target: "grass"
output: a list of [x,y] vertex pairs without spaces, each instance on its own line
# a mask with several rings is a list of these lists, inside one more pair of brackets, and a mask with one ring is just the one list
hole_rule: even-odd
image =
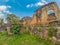
[[4,33],[0,33],[0,45],[53,45],[51,41],[42,39],[37,37],[33,35],[28,34],[30,33],[19,34],[21,35],[16,35],[8,36],[6,32],[2,32]]

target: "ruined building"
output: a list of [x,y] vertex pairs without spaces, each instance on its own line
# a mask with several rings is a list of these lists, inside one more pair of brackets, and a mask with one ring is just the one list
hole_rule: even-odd
[[[34,14],[32,18],[28,17],[23,17],[22,19],[24,24],[24,22],[27,22],[28,26],[29,24],[33,25],[38,23],[42,24],[46,24],[50,22],[55,21],[60,19],[59,13],[59,9],[56,3],[54,2],[50,2],[52,3],[49,3],[45,5],[34,11]],[[50,14],[48,14],[48,10],[49,11],[52,10],[54,12]]]
[[[32,36],[33,33],[35,35],[39,37],[44,38],[44,39],[48,39],[50,37],[48,35],[49,32],[48,31],[49,26],[53,26],[55,29],[54,29],[55,35],[54,36],[55,38],[60,40],[60,11],[56,3],[55,2],[52,2],[42,6],[42,7],[39,8],[40,8],[34,11],[34,14],[33,17],[24,17],[20,21],[22,25],[23,28],[20,30],[21,33],[23,31],[23,32],[25,31],[26,32],[25,30],[26,29],[27,31],[29,31]],[[3,26],[2,27],[4,27],[4,29],[7,28],[7,30],[9,34],[12,34],[12,33],[10,33],[10,25],[9,25],[10,23],[7,24],[3,24]],[[0,28],[2,30],[2,28]],[[51,12],[48,11],[51,11]],[[52,13],[51,13],[52,12]]]
[[[31,24],[39,23],[44,24],[48,23],[52,21],[59,20],[59,16],[60,18],[59,13],[59,9],[56,3],[54,2],[50,2],[52,3],[47,4],[36,10],[32,18]],[[51,14],[48,14],[49,9],[50,10],[51,10],[55,11]]]
[[[31,35],[32,33],[41,37],[44,37],[45,39],[48,38],[48,28],[49,26],[53,26],[56,30],[55,29],[56,33],[56,38],[60,38],[60,12],[58,7],[56,3],[54,2],[50,2],[52,3],[49,3],[45,5],[34,11],[34,14],[32,18],[31,19],[29,18],[30,19],[25,18],[22,23],[27,22],[24,24],[27,25],[27,28],[29,24],[31,26],[37,24],[41,24],[43,26],[41,30],[43,31],[39,32],[38,30],[39,26],[37,29],[37,26],[34,26],[30,28],[29,27]],[[51,11],[52,13],[48,12]],[[52,12],[52,11],[53,11],[54,12]],[[27,20],[28,21],[26,21],[26,20]]]
[[20,20],[23,25],[26,26],[29,24],[30,24],[30,23],[32,19],[33,18],[26,16],[28,17],[24,17]]

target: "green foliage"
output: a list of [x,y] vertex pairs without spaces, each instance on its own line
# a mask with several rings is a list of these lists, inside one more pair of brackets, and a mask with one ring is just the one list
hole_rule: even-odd
[[56,45],[60,45],[60,42],[57,42]]
[[51,41],[42,39],[37,37],[33,35],[31,35],[28,33],[24,33],[20,35],[14,35],[10,36],[6,35],[6,32],[2,32],[4,33],[0,33],[0,45],[53,45]]
[[55,35],[55,31],[54,27],[49,27],[48,32],[49,37],[51,37]]
[[11,30],[11,32],[15,34],[19,34],[20,32],[20,25],[12,25]]
[[11,32],[15,34],[19,34],[20,30],[20,18],[13,14],[9,14],[7,17],[8,23],[11,29]]
[[2,26],[3,20],[4,19],[0,18],[0,28]]

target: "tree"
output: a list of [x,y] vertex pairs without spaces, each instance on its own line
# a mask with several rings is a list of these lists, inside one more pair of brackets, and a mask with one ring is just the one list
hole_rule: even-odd
[[0,19],[0,27],[1,27],[3,23],[3,19],[1,17]]
[[12,33],[15,34],[19,34],[20,32],[20,18],[13,14],[8,14],[7,16],[7,20],[8,24],[10,27]]

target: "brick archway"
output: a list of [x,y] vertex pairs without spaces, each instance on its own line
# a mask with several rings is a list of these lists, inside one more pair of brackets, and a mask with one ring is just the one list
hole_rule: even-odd
[[[47,21],[48,17],[48,13],[47,15],[48,10],[54,10],[56,19],[55,20],[59,18],[59,12],[58,14],[59,10],[59,9],[56,3],[54,2],[52,2],[43,6],[37,10],[35,12],[31,22],[32,24],[40,22],[39,23],[45,24],[43,23],[48,23],[48,19]],[[38,19],[38,17],[39,17],[39,18]]]

